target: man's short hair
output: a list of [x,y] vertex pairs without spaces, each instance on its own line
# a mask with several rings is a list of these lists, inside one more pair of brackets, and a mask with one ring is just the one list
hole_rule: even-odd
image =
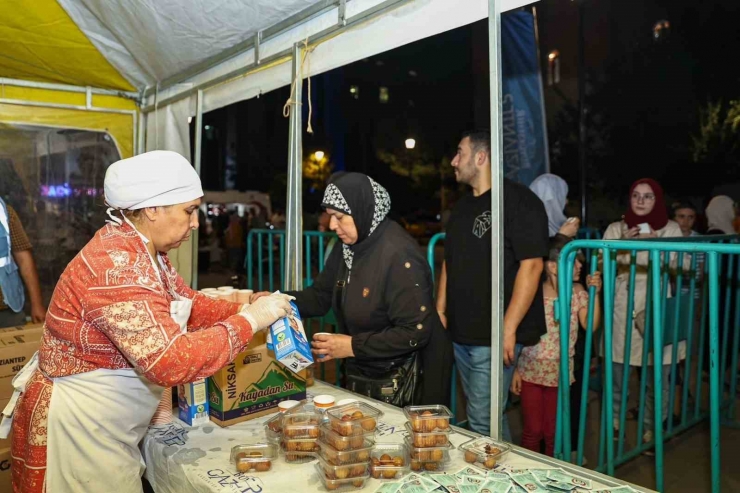
[[491,139],[491,135],[489,129],[476,129],[467,131],[462,134],[462,139],[469,138],[471,145],[474,154],[483,151],[490,157],[491,151],[490,147]]

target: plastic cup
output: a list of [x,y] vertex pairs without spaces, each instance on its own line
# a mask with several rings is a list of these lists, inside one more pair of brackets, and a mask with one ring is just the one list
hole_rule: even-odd
[[282,413],[299,404],[300,404],[300,402],[295,400],[285,400],[278,403],[279,412],[281,412]]
[[253,290],[249,289],[245,289],[241,290],[237,290],[236,293],[237,298],[237,302],[244,304],[248,304],[250,302],[250,298],[253,293]]
[[335,400],[333,396],[329,395],[316,395],[313,400],[314,406],[318,409],[327,409],[333,407],[335,404]]

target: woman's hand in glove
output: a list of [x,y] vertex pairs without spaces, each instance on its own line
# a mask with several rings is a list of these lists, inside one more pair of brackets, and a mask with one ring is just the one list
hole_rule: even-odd
[[288,315],[291,311],[290,300],[295,298],[284,294],[272,294],[260,298],[247,307],[242,309],[239,314],[248,320],[254,331],[262,330],[272,325],[275,321]]

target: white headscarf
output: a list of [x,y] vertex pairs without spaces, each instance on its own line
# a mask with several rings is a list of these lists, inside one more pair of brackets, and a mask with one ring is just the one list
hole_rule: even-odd
[[[115,162],[107,169],[104,182],[105,201],[112,209],[125,210],[135,210],[149,207],[168,206],[188,202],[204,196],[199,176],[189,162],[180,154],[170,151],[153,151]],[[110,208],[108,214],[116,223],[120,224],[120,219],[113,216]]]
[[568,193],[568,185],[563,179],[553,174],[543,174],[535,179],[530,185],[530,189],[541,199],[545,207],[548,219],[549,236],[554,236],[566,220],[566,217],[563,212],[565,206]]
[[708,223],[708,229],[722,230],[726,234],[734,234],[733,221],[735,218],[734,202],[732,198],[723,195],[715,197],[710,201],[705,211]]

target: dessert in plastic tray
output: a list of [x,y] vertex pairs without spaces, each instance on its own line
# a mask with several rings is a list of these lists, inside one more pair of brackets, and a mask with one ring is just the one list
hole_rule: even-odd
[[[450,456],[449,451],[453,448],[451,444],[445,446],[422,448],[413,447],[410,441],[410,437],[406,437],[405,442],[410,451],[411,461],[411,467],[412,471],[419,471],[421,470],[434,471],[443,469],[442,465],[450,461]],[[437,464],[433,467],[431,464]]]
[[265,422],[264,431],[265,429],[265,435],[269,443],[273,443],[279,445],[282,438],[282,420],[283,416],[280,412]]
[[261,472],[269,471],[272,467],[272,462],[278,457],[278,447],[272,444],[254,444],[250,445],[238,445],[232,448],[231,455],[231,462],[235,463],[238,472],[246,473],[250,471]]
[[316,470],[324,486],[328,491],[341,490],[345,491],[358,489],[362,489],[365,485],[366,482],[369,477],[369,473],[361,477],[342,479],[333,479],[327,478],[326,474],[320,463],[316,465]]
[[284,438],[288,439],[301,438],[310,438],[315,439],[319,437],[319,424],[290,424],[284,423],[282,432]]
[[449,428],[445,431],[440,431],[427,433],[419,432],[420,433],[414,432],[409,422],[405,422],[405,426],[406,430],[411,438],[412,445],[419,448],[424,447],[446,446],[450,443],[449,438],[451,431]]
[[284,455],[285,462],[289,464],[300,464],[312,461],[316,459],[317,455],[315,452],[292,452],[286,451]]
[[410,469],[410,459],[409,450],[406,445],[399,443],[376,443],[371,455],[370,473],[372,478],[384,480],[398,479],[409,473]]
[[374,442],[366,438],[362,448],[354,450],[342,451],[338,451],[331,445],[319,439],[317,443],[320,451],[320,455],[329,463],[335,465],[341,465],[358,463],[363,462],[368,462],[370,459],[370,454],[374,446]]
[[329,423],[323,425],[319,428],[320,436],[324,442],[334,447],[338,451],[342,451],[359,449],[364,447],[367,440],[374,441],[371,439],[372,435],[363,435],[343,436],[331,429]]
[[496,465],[499,459],[505,455],[511,450],[511,446],[505,443],[494,440],[488,437],[479,437],[464,443],[459,448],[463,453],[465,461],[472,464],[479,463],[484,467],[488,469],[493,469]]
[[452,416],[450,411],[445,405],[423,405],[419,406],[408,406],[404,407],[404,413],[408,420],[413,432],[426,432],[443,431],[448,430],[450,426],[449,422]]
[[298,439],[293,439],[283,438],[281,444],[283,449],[286,453],[291,452],[317,452],[318,450],[317,439],[306,439],[302,438]]
[[296,426],[318,425],[322,422],[323,418],[322,414],[315,412],[300,412],[292,413],[290,411],[283,413],[282,426],[284,431],[286,427],[295,425]]
[[334,465],[326,461],[323,457],[319,456],[319,463],[324,471],[325,475],[327,479],[345,479],[365,476],[368,474],[369,462],[363,462],[354,464]]
[[374,433],[377,427],[377,421],[384,413],[369,405],[362,402],[354,402],[343,406],[338,406],[328,409],[326,413],[329,420],[331,429],[343,436],[348,436]]

